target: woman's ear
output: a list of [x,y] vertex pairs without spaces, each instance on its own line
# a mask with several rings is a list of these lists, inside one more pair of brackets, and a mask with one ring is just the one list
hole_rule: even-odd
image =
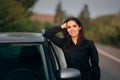
[[81,30],[81,26],[80,25],[79,30]]

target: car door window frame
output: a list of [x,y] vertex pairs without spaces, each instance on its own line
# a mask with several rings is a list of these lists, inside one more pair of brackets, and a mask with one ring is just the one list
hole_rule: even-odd
[[51,44],[50,45],[49,41],[47,41],[43,43],[43,48],[46,60],[47,64],[46,62],[48,68],[48,72],[51,73],[49,75],[50,79],[55,80],[53,79],[57,79],[57,74],[56,73],[58,66],[57,68],[58,64],[56,61],[56,57],[53,55],[55,54]]

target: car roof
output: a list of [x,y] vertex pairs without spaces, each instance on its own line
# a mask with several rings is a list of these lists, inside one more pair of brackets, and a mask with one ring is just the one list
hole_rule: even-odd
[[37,42],[41,42],[45,41],[45,39],[42,33],[37,33],[23,32],[12,32],[8,33],[0,33],[0,43],[19,43],[30,42],[34,42],[32,43]]

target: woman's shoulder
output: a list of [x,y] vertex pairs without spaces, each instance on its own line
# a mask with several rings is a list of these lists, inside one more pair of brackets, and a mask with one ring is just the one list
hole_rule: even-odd
[[93,40],[87,39],[86,38],[86,42],[89,43],[93,43]]
[[87,40],[87,43],[90,48],[95,48],[96,47],[95,44],[93,40]]
[[86,41],[89,46],[94,44],[94,41],[89,39],[86,39]]

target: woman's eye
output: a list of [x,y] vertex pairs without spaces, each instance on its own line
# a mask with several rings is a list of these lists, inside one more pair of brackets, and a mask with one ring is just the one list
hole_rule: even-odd
[[69,26],[67,26],[67,28],[72,28]]
[[73,27],[77,27],[77,25],[73,25]]

